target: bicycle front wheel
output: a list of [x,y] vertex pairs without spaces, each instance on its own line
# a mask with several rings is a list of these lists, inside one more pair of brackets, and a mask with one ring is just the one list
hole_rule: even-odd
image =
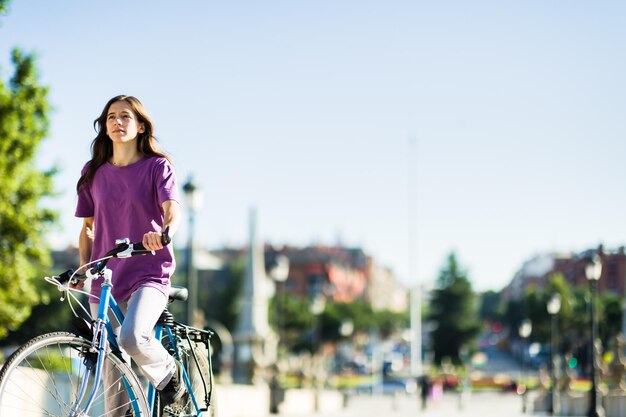
[[[10,356],[0,372],[0,416],[80,416],[94,387],[96,354],[88,352],[92,342],[67,332],[57,332],[39,336],[29,341]],[[101,382],[95,394],[93,404],[89,412],[89,416],[128,416],[149,417],[147,402],[138,378],[123,361],[111,352],[106,352],[103,368],[108,369],[117,376],[112,384],[107,385]],[[109,409],[111,404],[116,404],[114,409],[105,410],[105,398]],[[79,400],[82,385],[85,394]]]

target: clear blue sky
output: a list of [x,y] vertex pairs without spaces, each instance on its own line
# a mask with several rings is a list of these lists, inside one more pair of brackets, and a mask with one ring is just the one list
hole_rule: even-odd
[[[50,137],[43,143],[39,166],[60,165],[56,186],[61,195],[48,204],[61,210],[62,228],[50,237],[57,246],[75,242],[81,222],[73,217],[76,181],[95,135],[91,124],[109,98],[121,93],[139,96],[153,117],[162,146],[173,155],[181,182],[192,172],[206,194],[198,225],[199,240],[207,247],[245,244],[249,207],[257,207],[260,237],[277,245],[313,243],[359,245],[408,283],[433,281],[449,252],[454,249],[477,289],[502,289],[525,260],[539,252],[580,250],[603,243],[610,248],[626,244],[626,140],[626,3],[619,1],[318,1],[110,1],[106,2],[13,0],[8,15],[0,19],[0,62],[3,80],[11,73],[9,51],[14,45],[37,53],[42,81],[49,86],[53,107]],[[409,219],[416,219],[416,276],[409,276]],[[416,211],[409,213],[408,194],[416,196]],[[183,226],[175,244],[184,246],[187,232]],[[411,138],[417,142],[415,156],[408,157]],[[411,172],[416,174],[416,190],[409,191]]]

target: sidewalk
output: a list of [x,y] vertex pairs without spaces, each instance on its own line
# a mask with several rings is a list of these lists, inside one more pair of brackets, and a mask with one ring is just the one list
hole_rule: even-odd
[[378,417],[382,416],[397,417],[413,417],[417,416],[434,417],[529,417],[534,415],[522,413],[522,404],[521,399],[517,394],[483,393],[472,393],[461,405],[457,394],[446,394],[441,400],[429,402],[425,410],[421,409],[418,397],[404,396],[394,398],[390,396],[355,396],[350,398],[347,408],[337,412],[326,414],[301,415],[293,414],[281,416],[286,417]]

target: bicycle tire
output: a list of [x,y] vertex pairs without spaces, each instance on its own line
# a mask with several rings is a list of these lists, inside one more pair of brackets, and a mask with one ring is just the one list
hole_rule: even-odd
[[[186,369],[189,377],[196,400],[200,408],[208,408],[208,410],[202,413],[202,417],[217,417],[217,402],[215,392],[215,385],[213,385],[213,392],[211,392],[211,402],[210,406],[206,403],[205,392],[212,388],[208,385],[211,378],[211,371],[208,358],[209,353],[205,345],[202,343],[191,342],[196,353],[198,364],[194,361],[188,340],[183,340],[178,343],[178,348],[181,354],[182,362]],[[188,392],[186,392],[178,401],[162,409],[157,407],[160,411],[162,417],[196,416],[196,409]]]
[[[83,376],[90,372],[86,363],[93,363],[95,354],[87,353],[92,342],[68,332],[56,332],[42,335],[34,338],[16,350],[9,358],[0,371],[0,416],[68,416],[72,415],[70,409],[77,395]],[[111,352],[107,351],[104,366],[110,366],[119,372],[118,387],[124,387],[121,391],[130,398],[137,399],[133,407],[127,399],[122,409],[109,411],[108,415],[128,415],[138,417],[149,417],[149,409],[141,384],[135,373],[119,358]],[[89,412],[90,416],[104,416],[104,398],[112,395],[112,387],[106,387],[101,383]],[[94,378],[90,377],[87,392],[78,408],[82,410],[89,396]]]

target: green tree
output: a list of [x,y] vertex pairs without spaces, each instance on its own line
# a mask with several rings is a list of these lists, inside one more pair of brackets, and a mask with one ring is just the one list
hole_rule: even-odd
[[564,351],[575,351],[587,346],[590,336],[589,292],[587,288],[584,286],[571,289],[571,295],[568,303],[572,311],[572,315],[569,321],[563,329]]
[[558,346],[557,347],[557,352],[564,352],[570,349],[570,341],[567,337],[569,330],[574,328],[573,319],[574,321],[574,309],[576,304],[571,287],[562,273],[555,273],[550,276],[547,284],[545,288],[545,311],[547,311],[547,305],[552,297],[558,294],[560,298],[560,308],[556,316]]
[[346,319],[352,321],[355,332],[367,332],[373,327],[377,327],[376,315],[372,308],[371,304],[364,300],[358,299],[351,302],[334,302],[328,303],[323,315],[323,320],[331,320],[332,316],[334,321],[337,325],[337,329]]
[[281,348],[291,352],[299,352],[307,350],[312,351],[314,348],[312,339],[315,328],[313,327],[317,324],[313,314],[310,310],[310,303],[309,301],[284,292],[277,292],[270,302],[269,318],[270,324],[280,336],[281,342]]
[[[14,74],[7,83],[0,78],[0,154],[4,156],[0,160],[0,338],[4,337],[10,329],[14,329],[30,315],[31,307],[40,301],[35,280],[50,263],[49,253],[43,234],[54,221],[56,217],[53,211],[40,207],[41,199],[52,194],[52,178],[55,171],[41,172],[35,168],[35,157],[40,143],[48,134],[48,116],[50,109],[47,99],[48,88],[40,85],[34,57],[14,48],[12,55]],[[0,3],[0,11],[4,11],[8,2],[4,1]]]
[[[561,329],[563,333],[563,339],[562,352],[573,352],[578,359],[582,369],[588,366],[588,352],[590,341],[590,300],[590,291],[587,285],[572,288],[570,302],[572,312],[569,320],[564,321],[565,327]],[[622,315],[623,308],[622,303],[622,297],[616,294],[607,292],[597,295],[596,301],[596,318],[599,329],[599,336],[605,349],[609,348],[616,334],[621,331]]]
[[283,347],[292,352],[299,352],[304,350],[313,351],[317,350],[321,342],[337,342],[343,337],[350,335],[341,335],[341,327],[349,322],[352,326],[353,333],[367,333],[373,328],[378,329],[382,337],[386,337],[394,332],[406,328],[408,324],[408,312],[401,313],[393,312],[388,310],[374,311],[369,303],[363,300],[355,300],[351,302],[337,302],[326,299],[323,311],[316,317],[312,312],[310,300],[300,298],[284,292],[277,292],[271,302],[269,313],[270,324],[281,337]]
[[524,297],[523,309],[527,318],[530,319],[532,326],[531,340],[545,344],[550,344],[551,326],[551,320],[546,307],[549,297],[545,291],[534,288],[530,288],[526,293]]
[[[551,344],[551,317],[547,310],[547,305],[551,297],[558,293],[561,299],[561,306],[557,316],[557,329],[558,351],[562,354],[570,351],[577,357],[583,369],[587,364],[588,348],[590,341],[590,290],[587,284],[575,287],[569,284],[561,273],[555,273],[550,276],[544,288],[528,288],[522,300],[509,300],[506,305],[504,319],[505,324],[510,330],[512,334],[516,334],[519,325],[523,319],[527,318],[531,320],[532,326],[531,340],[547,345]],[[605,347],[609,346],[613,338],[621,329],[623,305],[621,296],[611,293],[598,294],[596,306],[596,316],[599,326],[599,335]]]
[[385,309],[386,310],[374,311],[374,319],[377,327],[381,333],[381,337],[386,338],[398,331],[408,328],[410,322],[409,313],[408,311],[401,312],[397,312]]
[[503,320],[505,325],[509,330],[509,334],[517,334],[519,328],[523,321],[527,316],[524,310],[524,299],[509,299],[506,303],[504,309],[504,313]]
[[500,299],[501,299],[501,293],[490,290],[480,294],[480,303],[479,316],[482,321],[494,322],[501,321],[503,316]]
[[9,332],[5,339],[0,341],[0,345],[13,346],[20,345],[30,340],[33,336],[55,331],[63,330],[74,331],[72,324],[72,311],[66,302],[61,302],[60,299],[61,294],[56,287],[42,281],[37,286],[37,291],[39,295],[39,302],[32,309],[31,315],[16,329]]
[[551,343],[551,322],[552,318],[546,309],[551,298],[558,294],[560,298],[560,308],[556,316],[558,338],[559,342],[558,351],[562,352],[569,351],[575,348],[587,337],[586,332],[589,327],[587,291],[583,288],[575,289],[571,287],[561,273],[556,273],[550,276],[546,286],[542,289],[532,289],[527,291],[524,300],[524,315],[531,320],[533,327],[531,339],[538,342],[546,344]]
[[428,319],[433,325],[431,336],[435,363],[440,365],[445,358],[449,358],[454,364],[461,364],[460,354],[463,349],[469,348],[481,329],[475,304],[475,297],[469,280],[465,271],[460,268],[455,254],[451,253],[447,259],[447,263],[440,272],[430,305],[430,313]]
[[600,314],[601,318],[599,322],[599,334],[605,348],[621,330],[622,326],[622,298],[620,295],[612,293],[604,293],[599,298],[599,304],[601,308]]
[[556,296],[560,297],[560,306],[559,311],[554,315],[556,320],[559,344],[558,349],[560,351],[567,350],[567,346],[571,344],[569,334],[571,330],[576,330],[576,326],[574,323],[574,312],[576,311],[578,303],[573,294],[570,286],[561,273],[555,273],[550,276],[544,288],[532,288],[527,291],[524,297],[523,304],[523,310],[524,318],[530,319],[532,324],[532,331],[531,340],[548,345],[551,343],[552,333],[552,317],[549,313],[547,307],[552,297]]

